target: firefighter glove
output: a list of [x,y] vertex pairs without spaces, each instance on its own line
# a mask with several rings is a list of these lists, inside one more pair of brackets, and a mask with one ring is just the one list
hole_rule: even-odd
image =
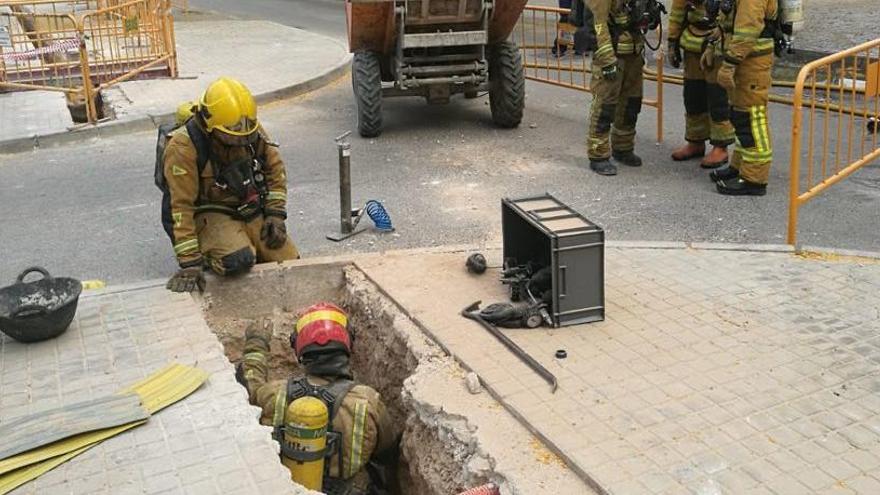
[[733,94],[735,88],[734,73],[735,75],[736,66],[726,61],[725,61],[720,68],[717,75],[717,83],[729,93],[727,94]]
[[670,65],[674,68],[680,68],[683,60],[683,56],[681,48],[678,40],[670,39],[668,42],[668,49],[669,59]]
[[270,249],[277,249],[282,247],[286,241],[287,235],[285,220],[279,216],[269,215],[265,219],[261,232],[261,238]]
[[616,61],[614,63],[607,65],[602,68],[602,76],[605,80],[610,81],[615,80],[618,74],[618,65]]
[[703,71],[707,71],[711,69],[714,65],[714,47],[710,45],[703,52],[700,59],[700,66]]
[[201,266],[190,267],[182,268],[170,278],[166,285],[167,289],[173,292],[191,292],[197,288],[200,292],[204,291],[206,282],[202,270]]
[[256,321],[250,321],[246,327],[245,334],[246,347],[252,347],[247,344],[255,344],[259,343],[261,349],[269,350],[272,333],[272,320],[266,317],[262,322]]

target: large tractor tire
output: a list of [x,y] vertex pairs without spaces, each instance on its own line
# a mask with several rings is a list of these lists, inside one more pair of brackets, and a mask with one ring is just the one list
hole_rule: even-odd
[[378,53],[365,52],[358,52],[354,55],[352,69],[352,77],[353,89],[358,109],[358,131],[361,136],[369,138],[376,137],[381,133],[382,125],[382,104],[381,67]]
[[516,44],[512,42],[503,42],[489,47],[489,96],[492,118],[495,124],[504,128],[516,128],[522,120],[525,95],[525,84],[521,54]]

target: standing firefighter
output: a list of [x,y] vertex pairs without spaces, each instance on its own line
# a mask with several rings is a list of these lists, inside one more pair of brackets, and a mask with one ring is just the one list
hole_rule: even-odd
[[[205,287],[202,272],[204,264],[220,275],[230,275],[246,271],[257,262],[298,259],[297,249],[287,235],[285,226],[287,191],[285,167],[276,148],[257,121],[257,109],[253,97],[243,84],[233,79],[222,78],[210,84],[193,109],[195,114],[169,134],[161,128],[157,158],[156,184],[163,191],[162,222],[172,244],[181,269],[168,281],[167,288],[178,293]],[[178,109],[178,120],[187,119],[185,108]]]
[[[672,159],[679,161],[702,157],[701,168],[716,168],[728,162],[727,146],[734,142],[734,128],[730,121],[730,109],[727,91],[717,84],[717,75],[722,63],[714,63],[715,48],[722,35],[719,25],[719,0],[673,0],[668,27],[668,44],[671,64],[677,68],[684,64],[684,101],[686,113],[686,144],[672,153]],[[708,155],[704,157],[706,139],[714,147]]]
[[765,195],[772,158],[772,151],[767,109],[771,84],[771,72],[774,56],[774,36],[776,32],[777,0],[722,0],[722,11],[726,10],[732,22],[726,22],[723,62],[718,72],[718,84],[725,88],[730,95],[731,105],[731,117],[736,133],[736,144],[730,167],[711,172],[710,177],[715,181],[719,193],[730,195]]
[[367,494],[384,493],[376,459],[379,455],[393,451],[394,441],[390,418],[378,392],[372,388],[354,383],[350,367],[351,339],[347,329],[347,315],[332,303],[319,303],[306,309],[297,322],[295,331],[291,336],[291,346],[307,373],[305,377],[268,381],[270,330],[252,324],[246,332],[243,360],[237,370],[237,378],[248,390],[250,402],[262,409],[261,423],[274,427],[276,440],[281,444],[282,461],[291,471],[293,480],[310,488],[334,494]]
[[662,5],[653,0],[586,0],[586,4],[593,13],[597,47],[593,55],[591,84],[593,97],[590,113],[588,140],[588,153],[591,169],[600,175],[616,175],[617,168],[609,158],[628,166],[637,167],[642,165],[642,159],[634,153],[636,126],[642,103],[644,54],[644,32],[659,25]]

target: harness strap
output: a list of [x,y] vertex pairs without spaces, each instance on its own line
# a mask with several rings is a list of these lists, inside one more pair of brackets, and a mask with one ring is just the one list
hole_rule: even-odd
[[[198,174],[198,195],[196,201],[196,207],[202,207],[201,199],[203,195],[201,175],[206,165],[209,161],[213,164],[219,163],[214,154],[208,137],[198,124],[195,118],[190,118],[185,125],[188,135],[196,150],[196,158]],[[257,142],[249,147],[260,168],[258,172],[262,177],[257,183],[261,198],[268,194],[268,186],[265,180],[265,170],[267,162],[266,149],[270,145],[259,131]],[[215,207],[219,209],[205,210],[233,214],[234,218],[246,221],[256,216],[263,208],[258,208],[252,213],[235,216],[236,209],[224,207],[219,205],[210,205],[211,209]],[[262,153],[257,154],[256,149],[261,149]],[[239,206],[238,210],[243,209]]]

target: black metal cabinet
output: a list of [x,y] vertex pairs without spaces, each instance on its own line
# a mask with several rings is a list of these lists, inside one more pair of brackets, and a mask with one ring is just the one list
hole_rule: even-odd
[[548,309],[556,327],[604,320],[604,230],[548,193],[541,196],[518,199],[502,199],[503,258],[514,258],[520,264],[531,261],[540,265],[552,267],[552,307]]

